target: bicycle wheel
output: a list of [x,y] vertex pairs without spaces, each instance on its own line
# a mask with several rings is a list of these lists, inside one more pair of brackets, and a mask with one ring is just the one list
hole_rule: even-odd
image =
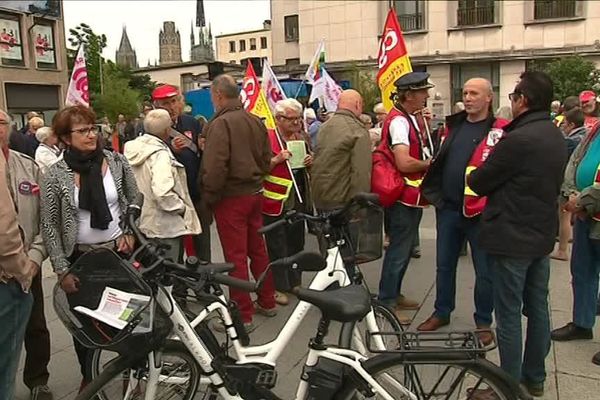
[[[417,399],[446,400],[474,400],[478,399],[515,400],[519,398],[521,392],[519,387],[507,374],[494,364],[482,358],[473,359],[466,355],[454,354],[407,354],[382,354],[371,358],[363,363],[363,367],[393,399],[410,399],[409,390]],[[368,386],[355,372],[351,372],[335,399],[384,399],[383,395],[378,393],[371,397],[368,391]]]
[[[370,330],[373,332],[396,332],[403,331],[404,329],[391,309],[386,306],[376,299],[371,300],[376,329],[369,329],[368,316],[363,319],[363,320],[344,324],[341,329],[338,343],[341,347],[353,349],[366,356],[371,355],[367,349],[367,340],[366,333]],[[377,347],[383,347],[378,350],[392,350],[397,349],[399,344],[397,338],[392,335],[387,335],[373,338],[380,341]]]
[[101,400],[131,400],[144,399],[147,391],[155,389],[154,399],[192,400],[197,392],[201,377],[200,368],[192,356],[181,343],[174,341],[168,341],[161,351],[160,360],[160,371],[156,388],[149,388],[147,384],[149,375],[148,356],[140,358],[123,357],[113,352],[98,349],[93,352],[90,368],[93,380],[90,384],[90,395],[95,395]]

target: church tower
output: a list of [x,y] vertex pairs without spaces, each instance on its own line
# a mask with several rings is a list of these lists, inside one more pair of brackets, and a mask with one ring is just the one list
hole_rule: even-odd
[[123,28],[122,35],[119,47],[116,52],[115,59],[117,65],[124,66],[134,69],[138,67],[136,52],[132,47],[126,31],[126,27],[124,25]]
[[203,0],[197,0],[196,26],[199,27],[199,40],[197,44],[195,41],[194,26],[191,27],[191,60],[197,62],[204,62],[208,63],[214,61],[213,39],[210,24],[207,30],[206,25],[206,21],[204,13]]
[[163,28],[159,34],[159,53],[160,59],[159,61],[160,65],[164,65],[178,63],[182,63],[181,50],[181,42],[179,30],[176,30],[175,23],[171,21],[165,21],[163,24]]

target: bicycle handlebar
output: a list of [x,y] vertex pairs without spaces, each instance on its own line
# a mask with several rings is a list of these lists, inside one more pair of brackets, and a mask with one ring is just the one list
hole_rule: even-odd
[[147,274],[160,265],[163,265],[186,276],[203,279],[248,292],[256,292],[260,283],[255,283],[229,276],[221,273],[217,273],[211,270],[210,264],[200,264],[198,259],[190,256],[188,265],[183,265],[166,259],[156,252],[150,249],[151,245],[141,232],[135,221],[140,216],[144,198],[140,192],[134,202],[128,206],[127,213],[127,220],[128,224],[142,248],[148,249],[156,260],[151,267],[140,270],[141,275]]

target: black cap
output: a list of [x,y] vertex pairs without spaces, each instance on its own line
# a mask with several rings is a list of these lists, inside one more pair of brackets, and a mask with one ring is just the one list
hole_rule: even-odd
[[398,79],[394,82],[394,86],[395,86],[397,90],[419,90],[432,88],[436,85],[434,85],[428,81],[430,74],[426,72],[409,72]]

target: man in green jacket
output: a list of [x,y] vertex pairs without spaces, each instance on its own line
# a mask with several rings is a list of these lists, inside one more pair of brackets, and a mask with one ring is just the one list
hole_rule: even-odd
[[338,108],[334,115],[321,126],[317,138],[318,146],[311,173],[314,205],[320,210],[332,210],[341,208],[353,198],[357,193],[370,191],[372,162],[371,155],[371,143],[369,133],[359,119],[363,111],[363,99],[357,91],[350,89],[342,92],[338,104]]

